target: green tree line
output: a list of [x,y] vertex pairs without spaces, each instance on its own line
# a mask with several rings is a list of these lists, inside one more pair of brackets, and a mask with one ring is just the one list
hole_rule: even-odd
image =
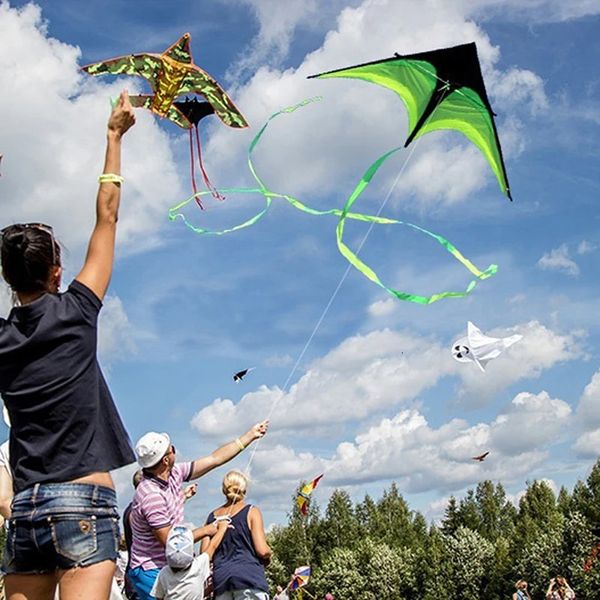
[[559,575],[566,577],[580,600],[600,600],[600,558],[586,569],[585,565],[600,537],[600,459],[585,482],[578,481],[571,493],[563,487],[557,496],[545,481],[530,482],[517,507],[509,500],[502,485],[488,480],[480,483],[459,500],[451,496],[440,524],[429,524],[421,513],[411,510],[394,483],[377,501],[368,495],[360,502],[354,504],[346,490],[333,491],[323,515],[316,502],[312,502],[306,517],[297,509],[294,498],[287,525],[275,527],[268,536],[274,555],[268,570],[269,584],[285,586],[296,566],[311,565],[312,576],[306,590],[318,598],[331,591],[336,600],[503,600],[512,598],[517,579],[528,580],[532,600],[543,600],[550,578]]

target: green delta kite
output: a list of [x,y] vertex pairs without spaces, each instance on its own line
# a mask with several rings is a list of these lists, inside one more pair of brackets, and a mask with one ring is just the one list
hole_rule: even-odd
[[312,78],[358,78],[389,88],[398,94],[407,108],[409,120],[409,133],[405,147],[415,139],[431,131],[445,129],[458,130],[477,146],[486,158],[496,176],[502,191],[512,200],[492,109],[486,91],[474,42],[453,47],[394,57],[314,75]]

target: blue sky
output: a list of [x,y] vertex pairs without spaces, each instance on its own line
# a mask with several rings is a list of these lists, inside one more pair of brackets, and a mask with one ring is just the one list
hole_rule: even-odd
[[[143,81],[87,78],[77,68],[86,63],[132,52],[160,52],[189,30],[195,62],[223,84],[252,125],[248,131],[233,131],[207,118],[200,129],[211,179],[221,187],[251,184],[244,157],[250,140],[269,114],[317,94],[324,99],[273,122],[255,154],[257,169],[272,189],[298,196],[313,207],[341,207],[363,170],[382,152],[402,143],[406,135],[406,110],[394,93],[361,81],[306,81],[311,73],[389,56],[476,41],[504,150],[514,203],[504,199],[490,170],[475,148],[456,132],[425,135],[405,166],[408,151],[389,161],[360,200],[360,210],[374,214],[389,193],[383,214],[416,223],[445,236],[480,267],[498,263],[498,275],[481,283],[470,297],[425,307],[398,302],[352,270],[311,339],[311,334],[347,267],[335,244],[335,218],[311,217],[278,202],[258,225],[224,237],[199,236],[167,218],[167,209],[190,193],[186,133],[139,110],[137,125],[124,142],[124,186],[115,272],[101,322],[100,354],[114,396],[133,440],[148,430],[169,431],[182,458],[200,457],[272,411],[272,424],[253,461],[251,499],[263,508],[268,523],[284,521],[296,483],[326,472],[315,499],[323,506],[334,487],[345,487],[355,498],[375,494],[395,479],[412,506],[437,519],[449,494],[459,495],[486,477],[503,483],[514,498],[536,477],[569,486],[586,475],[600,452],[600,415],[598,237],[600,82],[596,62],[599,50],[600,6],[585,0],[376,2],[225,0],[207,3],[136,2],[91,2],[64,2],[0,3],[1,154],[0,198],[5,222],[42,220],[53,224],[66,250],[67,280],[77,272],[92,225],[96,175],[101,167],[108,100],[126,85],[134,92],[145,90]],[[395,287],[418,293],[465,288],[471,278],[450,255],[409,229],[375,226],[360,255]],[[468,320],[499,336],[520,332],[525,338],[482,372],[451,360],[449,345],[464,332]],[[234,195],[202,212],[190,205],[185,214],[198,225],[217,227],[238,223],[261,208],[262,198]],[[198,496],[188,505],[188,517],[199,522],[219,501],[220,472],[202,482]],[[122,505],[128,501],[130,468],[116,474]],[[367,228],[349,223],[347,241],[356,248]],[[240,385],[233,384],[232,373],[248,366],[256,367]],[[486,463],[473,465],[470,456],[490,449]],[[249,465],[247,451],[234,464],[243,470]]]

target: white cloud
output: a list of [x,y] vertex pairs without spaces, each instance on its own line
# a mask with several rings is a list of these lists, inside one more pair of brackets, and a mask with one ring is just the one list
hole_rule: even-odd
[[349,337],[323,357],[314,361],[296,383],[285,393],[280,388],[263,386],[246,394],[236,403],[229,399],[218,398],[197,412],[192,419],[192,426],[204,435],[234,435],[239,427],[251,426],[261,415],[270,414],[279,431],[310,429],[312,435],[326,435],[346,424],[384,413],[392,408],[412,403],[425,391],[433,387],[444,377],[457,376],[461,379],[459,393],[462,404],[472,406],[484,404],[497,393],[520,380],[539,376],[544,371],[563,361],[573,360],[583,355],[575,334],[566,335],[555,332],[534,321],[511,329],[495,330],[488,333],[500,337],[520,332],[525,337],[501,356],[488,364],[486,373],[482,373],[472,365],[459,364],[451,358],[450,344],[414,334],[386,329]]
[[[256,128],[272,111],[318,94],[325,96],[323,102],[303,109],[301,115],[287,116],[272,124],[264,147],[257,154],[257,168],[270,187],[302,196],[318,189],[320,195],[335,193],[342,203],[345,191],[350,191],[358,176],[379,153],[402,144],[406,134],[406,112],[399,98],[389,90],[358,81],[344,80],[305,80],[307,75],[391,55],[395,52],[410,53],[475,40],[491,97],[498,99],[497,113],[508,102],[515,119],[543,107],[546,101],[542,81],[534,73],[513,68],[504,73],[495,68],[501,58],[499,49],[493,46],[484,31],[470,19],[470,9],[459,2],[448,3],[428,2],[410,5],[389,0],[365,0],[359,7],[343,9],[339,15],[336,27],[328,32],[321,47],[306,56],[298,67],[281,70],[268,66],[261,67],[250,80],[238,88],[238,101]],[[427,204],[458,202],[493,180],[493,174],[478,151],[457,134],[438,132],[423,137],[403,175],[399,193],[416,193],[416,200]],[[214,131],[209,143],[214,169],[229,173],[230,179],[244,172],[244,144],[232,144],[225,138],[226,132],[222,128]],[[388,189],[391,180],[409,154],[408,150],[390,161],[390,168],[372,183],[377,193]],[[504,148],[508,160],[522,147],[518,128],[513,128],[513,141]],[[513,108],[512,99],[516,93],[521,95],[517,106]],[[280,165],[295,165],[294,169],[282,169]],[[499,123],[500,136],[504,142],[503,126]]]
[[594,430],[585,432],[580,435],[573,447],[577,454],[585,458],[596,459],[600,454],[600,428]]
[[109,361],[123,357],[136,351],[136,333],[134,328],[130,322],[122,303],[121,299],[117,296],[105,296],[99,319],[98,328],[98,352],[102,359]]
[[548,100],[544,92],[544,87],[542,78],[530,70],[512,68],[503,73],[495,72],[492,76],[496,77],[491,86],[493,88],[495,98],[505,106],[505,110],[509,108],[513,109],[525,102],[532,114],[536,114],[548,108]]
[[579,266],[570,257],[568,248],[566,244],[562,244],[561,246],[546,253],[539,259],[537,265],[544,270],[556,270],[561,271],[571,276],[578,276],[580,272]]
[[583,240],[578,244],[577,249],[577,254],[582,255],[584,255],[592,252],[597,249],[597,246],[591,243],[586,240]]
[[278,388],[262,386],[256,391],[245,394],[237,405],[227,399],[217,399],[194,415],[192,425],[204,435],[210,435],[230,423],[231,432],[241,424],[249,425],[257,419],[257,415],[269,414],[273,405],[272,419],[277,422],[278,429],[327,428],[359,419],[411,400],[423,391],[435,385],[440,378],[455,371],[456,367],[445,347],[428,339],[386,329],[348,338],[322,358],[314,362],[296,384],[285,394]]
[[[79,69],[79,49],[49,37],[40,8],[32,3],[17,10],[4,1],[0,6],[0,103],[3,120],[2,142],[3,164],[2,188],[4,221],[43,221],[53,224],[57,236],[73,253],[75,259],[79,261],[93,225],[97,179],[102,167],[105,139],[105,128],[109,112],[109,97],[117,95],[124,83],[114,83],[112,78],[101,81],[86,76]],[[167,206],[183,194],[173,159],[168,135],[162,131],[147,111],[137,111],[138,123],[123,140],[123,173],[126,180],[123,189],[118,241],[120,249],[145,248],[159,243],[157,232],[165,221],[164,216]],[[139,81],[129,81],[131,92],[138,91]]]
[[571,410],[567,403],[559,399],[553,399],[544,391],[536,395],[524,392],[515,397],[509,410],[503,414],[498,416],[492,425],[490,433],[490,441],[493,446],[505,454],[511,455],[534,450],[553,440],[557,441],[563,437],[562,433],[569,422]]
[[0,279],[0,314],[5,318],[7,317],[13,305],[12,298],[12,294],[10,288],[3,279]]
[[[258,481],[273,481],[293,483],[325,471],[327,483],[332,486],[354,486],[370,482],[395,479],[405,492],[414,493],[438,490],[445,492],[460,490],[477,483],[483,478],[511,482],[518,481],[547,459],[547,449],[561,440],[561,431],[567,428],[570,420],[570,408],[562,400],[550,398],[546,391],[539,394],[521,393],[514,398],[510,406],[490,423],[469,424],[463,420],[455,419],[434,428],[417,409],[402,410],[391,418],[387,418],[357,435],[354,440],[340,443],[331,458],[323,458],[310,453],[298,453],[281,445],[258,452],[252,468]],[[485,451],[491,451],[484,463],[474,462],[471,457]]]
[[[343,484],[382,479],[399,479],[401,488],[409,492],[420,492],[435,489],[448,491],[460,489],[486,478],[508,482],[517,480],[546,459],[546,449],[560,439],[558,432],[568,425],[571,410],[563,400],[552,399],[544,392],[537,395],[522,393],[515,398],[508,409],[489,424],[481,423],[469,426],[465,421],[454,419],[438,428],[431,427],[424,416],[415,410],[403,410],[391,419],[385,419],[364,433],[357,435],[354,442],[345,442],[339,445],[334,457],[328,463],[329,478]],[[471,457],[489,449],[490,454],[483,463],[475,463]],[[515,439],[509,442],[510,434]]]
[[577,411],[581,423],[588,429],[600,427],[600,371],[596,371],[593,375],[591,380],[585,388],[580,400]]
[[580,433],[576,442],[573,447],[577,454],[586,458],[596,458],[600,453],[600,370],[594,373],[591,380],[585,388],[578,405],[577,414],[578,429]]
[[384,317],[389,315],[394,312],[398,305],[398,301],[394,298],[389,298],[385,300],[380,300],[373,303],[368,307],[368,312],[370,316],[375,317]]
[[278,0],[225,0],[229,4],[246,6],[252,13],[258,23],[259,31],[236,63],[231,67],[227,76],[229,80],[235,83],[247,74],[265,64],[278,65],[288,54],[295,32],[300,28],[314,30],[321,30],[329,25],[338,10],[349,2],[341,0],[329,0],[325,2],[317,0],[305,0],[301,2],[282,2]]

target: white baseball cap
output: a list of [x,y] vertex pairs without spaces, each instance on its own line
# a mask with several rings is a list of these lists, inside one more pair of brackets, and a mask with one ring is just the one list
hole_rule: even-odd
[[187,526],[174,526],[169,533],[167,540],[165,552],[168,565],[172,568],[177,569],[185,569],[192,563],[194,556],[194,543],[192,531]]
[[148,432],[140,438],[136,444],[135,448],[138,464],[143,468],[149,468],[156,465],[167,452],[171,443],[169,435],[166,433]]

